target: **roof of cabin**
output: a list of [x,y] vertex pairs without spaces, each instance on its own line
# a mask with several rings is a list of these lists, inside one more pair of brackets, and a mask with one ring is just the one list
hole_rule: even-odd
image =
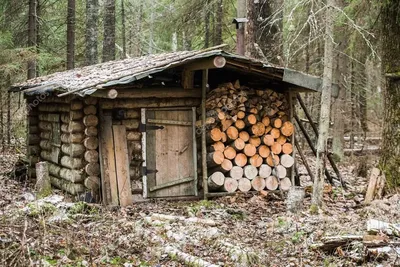
[[34,78],[20,84],[13,85],[9,91],[22,91],[28,94],[39,94],[47,91],[70,92],[81,96],[91,94],[97,90],[106,87],[130,83],[137,80],[147,77],[152,74],[160,72],[170,68],[186,64],[197,60],[215,56],[224,56],[227,60],[227,66],[232,63],[232,66],[241,67],[248,72],[256,72],[284,82],[290,83],[297,87],[315,91],[319,91],[321,86],[321,79],[282,67],[273,66],[265,62],[258,60],[226,52],[220,49],[210,49],[195,51],[183,51],[158,54],[112,61],[61,72],[54,73],[50,75]]

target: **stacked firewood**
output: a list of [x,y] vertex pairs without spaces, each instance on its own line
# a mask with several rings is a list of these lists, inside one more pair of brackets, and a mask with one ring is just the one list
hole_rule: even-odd
[[208,185],[210,191],[219,191],[234,192],[238,190],[244,192],[252,190],[288,190],[291,185],[291,181],[288,177],[291,172],[287,171],[293,166],[294,160],[292,156],[293,148],[291,140],[294,130],[294,126],[289,120],[290,105],[285,95],[269,89],[263,90],[258,90],[242,86],[236,80],[235,84],[229,83],[221,85],[208,93],[206,104],[207,115],[206,124],[207,151]]

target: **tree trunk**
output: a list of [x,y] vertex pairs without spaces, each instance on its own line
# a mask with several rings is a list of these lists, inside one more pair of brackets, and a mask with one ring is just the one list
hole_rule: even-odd
[[321,105],[319,125],[319,133],[317,147],[316,174],[313,187],[312,204],[318,207],[322,206],[323,199],[324,177],[325,164],[327,153],[327,142],[329,130],[330,111],[332,82],[333,52],[333,44],[334,8],[335,0],[327,0],[325,35],[324,69],[321,100]]
[[386,75],[386,87],[384,93],[384,108],[385,106],[383,134],[382,153],[380,161],[381,170],[384,172],[387,180],[387,185],[389,189],[393,189],[400,184],[400,177],[398,174],[398,168],[400,165],[400,137],[398,133],[398,123],[400,119],[400,109],[398,108],[400,103],[400,83],[398,82],[400,70],[400,48],[398,38],[400,35],[400,19],[399,15],[400,5],[399,1],[392,0],[387,2],[383,6],[381,14],[382,22],[382,31],[383,43],[382,48],[383,54],[382,61],[383,71]]
[[92,65],[97,63],[98,57],[98,48],[97,44],[98,34],[98,21],[99,5],[98,0],[86,0],[86,36],[85,34],[86,42],[86,65]]
[[67,69],[73,69],[75,64],[74,60],[75,56],[75,0],[68,0],[67,22]]
[[102,61],[105,62],[113,60],[115,60],[115,0],[105,0],[104,5],[104,29],[103,52],[103,57]]
[[204,22],[205,28],[204,43],[204,47],[207,48],[210,46],[210,19],[209,4],[209,0],[207,0],[206,3],[206,5],[204,9]]
[[126,40],[126,33],[125,16],[125,11],[124,0],[121,0],[121,15],[122,33],[121,31],[122,39],[122,57],[123,59],[127,57]]
[[215,36],[214,45],[218,45],[223,43],[222,33],[223,17],[223,0],[218,0],[216,3],[216,19]]
[[[36,49],[36,24],[37,20],[36,11],[37,0],[29,0],[28,27],[28,46],[31,47],[35,47],[35,51]],[[28,62],[28,67],[27,78],[30,79],[36,77],[36,60],[31,58]]]
[[344,144],[345,120],[345,103],[346,89],[348,86],[347,82],[348,80],[346,76],[349,70],[349,63],[347,55],[344,54],[345,50],[347,47],[347,40],[342,40],[339,45],[338,50],[343,53],[338,53],[335,71],[335,79],[339,86],[339,95],[335,100],[333,104],[333,113],[334,127],[332,145],[333,154],[334,154],[337,162],[343,161],[344,153]]
[[[41,43],[42,45],[42,41],[40,33],[40,24],[39,20],[41,19],[41,0],[37,0],[36,11],[36,15],[37,19],[36,24],[36,53],[39,54]],[[40,75],[40,70],[38,62],[36,62],[36,77],[39,77]]]

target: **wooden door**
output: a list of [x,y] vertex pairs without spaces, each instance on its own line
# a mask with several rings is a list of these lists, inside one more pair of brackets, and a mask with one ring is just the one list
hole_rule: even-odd
[[148,197],[169,197],[192,196],[197,195],[197,178],[196,145],[194,132],[195,114],[195,108],[191,109],[176,110],[152,109],[142,111],[142,123],[145,127],[145,134],[143,134],[145,147],[144,152],[144,195]]

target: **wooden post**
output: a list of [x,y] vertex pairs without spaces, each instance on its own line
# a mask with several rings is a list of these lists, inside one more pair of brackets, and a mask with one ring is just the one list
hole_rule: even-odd
[[197,182],[198,184],[197,163],[197,151],[196,132],[196,107],[192,107],[192,116],[193,124],[192,122],[193,140],[193,150],[194,176],[194,190],[195,196],[198,196],[198,189]]
[[[290,120],[293,124],[293,118],[295,107],[295,101],[294,103],[295,98],[292,92],[289,92],[288,96],[289,96],[290,115]],[[296,160],[294,165],[293,163],[293,165],[290,170],[291,174],[291,178],[292,186],[296,185],[295,184],[295,172]],[[295,133],[293,133],[291,139],[291,144],[294,145],[295,143]],[[297,150],[293,149],[292,156],[295,160],[296,158],[295,151]]]
[[35,187],[37,191],[38,198],[42,198],[47,196],[51,194],[51,185],[50,178],[49,174],[48,163],[44,161],[36,163],[36,175],[37,179]]
[[201,140],[202,148],[202,167],[203,181],[203,185],[204,199],[207,200],[208,188],[208,180],[207,163],[207,159],[206,154],[207,156],[206,137],[206,92],[208,84],[208,69],[204,69],[202,75],[202,102],[201,106],[202,112],[202,136]]

